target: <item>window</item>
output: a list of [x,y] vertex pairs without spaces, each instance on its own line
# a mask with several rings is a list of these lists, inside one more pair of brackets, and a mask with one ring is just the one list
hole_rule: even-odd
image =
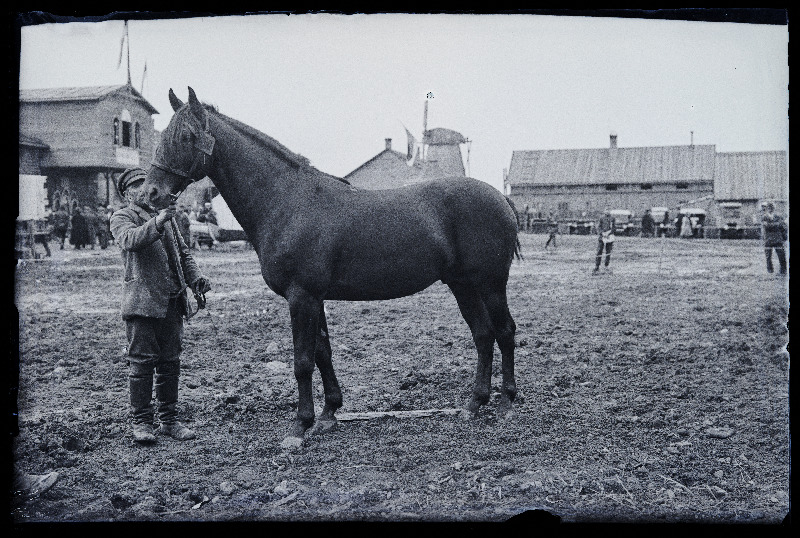
[[605,189],[607,191],[616,191],[617,189],[617,185],[615,184],[606,184]]
[[131,143],[131,126],[130,122],[126,122],[122,121],[122,145],[126,147],[130,147]]
[[139,148],[140,148],[141,143],[140,124],[137,122],[135,122],[134,127],[134,147],[138,149]]
[[683,190],[688,189],[688,183],[684,182],[680,182],[676,184],[676,189]]
[[115,117],[113,121],[113,144],[115,145],[119,145],[119,119]]
[[569,206],[568,202],[559,202],[558,205],[558,211],[563,214],[567,213],[569,210]]
[[653,186],[652,183],[642,183],[640,186],[641,190],[652,190]]
[[130,147],[132,142],[131,137],[131,118],[130,114],[127,110],[123,110],[121,114],[122,128],[122,146]]

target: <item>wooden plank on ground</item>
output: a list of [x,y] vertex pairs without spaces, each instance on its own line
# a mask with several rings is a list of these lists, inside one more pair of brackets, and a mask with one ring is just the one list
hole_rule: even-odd
[[336,418],[341,421],[347,421],[368,420],[385,417],[404,418],[413,418],[428,417],[434,415],[454,415],[459,413],[463,410],[460,408],[443,408],[441,409],[407,410],[387,411],[362,412],[342,413],[337,413]]

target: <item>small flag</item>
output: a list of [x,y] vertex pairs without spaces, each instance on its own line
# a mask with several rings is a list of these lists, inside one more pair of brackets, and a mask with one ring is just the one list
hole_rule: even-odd
[[407,135],[407,163],[409,166],[413,164],[417,151],[417,143],[415,138],[408,129],[404,127],[406,131]]
[[124,46],[128,31],[128,23],[127,19],[124,23],[124,29],[123,34],[121,38],[120,47],[117,69],[119,69],[121,64]]

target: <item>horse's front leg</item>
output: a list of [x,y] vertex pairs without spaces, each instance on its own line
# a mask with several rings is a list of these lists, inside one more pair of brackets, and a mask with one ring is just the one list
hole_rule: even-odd
[[293,288],[287,295],[290,310],[294,347],[294,371],[298,386],[298,403],[297,414],[293,427],[281,443],[281,447],[285,449],[292,449],[302,446],[304,433],[314,424],[315,413],[313,404],[312,381],[312,376],[315,364],[315,357],[320,315],[322,308],[322,301],[300,288]]

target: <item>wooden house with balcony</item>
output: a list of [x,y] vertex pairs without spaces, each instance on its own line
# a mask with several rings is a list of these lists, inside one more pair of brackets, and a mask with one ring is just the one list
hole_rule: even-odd
[[118,206],[123,203],[115,186],[115,178],[125,169],[134,166],[148,167],[159,133],[155,131],[153,117],[158,111],[130,84],[104,86],[36,89],[19,90],[19,129],[21,150],[29,147],[28,140],[36,140],[41,151],[39,162],[40,173],[47,177],[46,184],[51,208],[65,203],[71,211],[77,205],[96,208],[98,204]]

